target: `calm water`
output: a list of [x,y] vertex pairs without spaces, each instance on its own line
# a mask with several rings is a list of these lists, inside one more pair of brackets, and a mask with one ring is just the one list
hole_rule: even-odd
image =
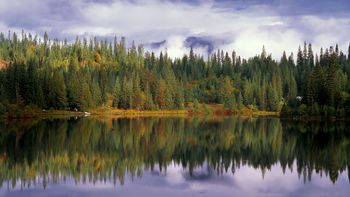
[[350,124],[342,122],[332,123],[300,123],[283,121],[278,119],[229,117],[220,119],[188,118],[148,118],[126,119],[102,119],[86,118],[33,121],[23,121],[0,124],[0,196],[168,196],[301,196],[350,196],[349,170],[350,160]]

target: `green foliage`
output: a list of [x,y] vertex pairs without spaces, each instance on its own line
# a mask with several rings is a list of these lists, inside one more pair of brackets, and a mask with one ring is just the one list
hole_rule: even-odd
[[210,114],[212,114],[213,113],[209,106],[208,105],[204,105],[203,109],[204,107],[204,112],[209,115]]
[[[327,122],[292,122],[267,118],[247,118],[234,116],[219,120],[207,120],[195,118],[160,118],[116,119],[110,122],[84,118],[72,119],[20,120],[8,124],[0,123],[0,152],[4,153],[1,158],[0,167],[0,180],[13,188],[21,187],[28,188],[64,181],[68,178],[77,183],[96,183],[102,180],[123,184],[126,179],[131,179],[142,176],[143,170],[147,171],[156,170],[165,173],[166,169],[175,162],[190,172],[194,172],[199,166],[205,166],[207,170],[224,169],[214,172],[220,174],[233,173],[247,165],[255,165],[255,169],[264,173],[278,162],[282,170],[291,168],[296,175],[307,181],[316,176],[327,174],[326,181],[330,180],[334,183],[339,179],[345,179],[346,171],[350,168],[348,122],[342,121],[332,125]],[[209,157],[211,162],[206,162]]]
[[321,115],[320,112],[320,108],[318,104],[316,103],[314,103],[311,108],[311,110],[310,114],[314,116],[320,116]]
[[[237,109],[243,105],[248,106],[261,110],[280,111],[283,105],[291,108],[290,113],[300,114],[300,109],[305,109],[299,105],[306,105],[307,111],[301,113],[320,114],[329,114],[331,110],[323,110],[324,106],[330,106],[347,115],[350,110],[350,81],[348,76],[350,72],[350,59],[332,48],[321,50],[320,57],[315,57],[311,44],[304,43],[304,47],[299,48],[295,64],[293,55],[288,56],[284,52],[279,62],[273,60],[264,47],[261,54],[248,59],[243,59],[234,52],[230,53],[219,50],[210,55],[207,61],[191,49],[190,53],[178,59],[170,59],[167,53],[162,53],[158,56],[150,52],[144,52],[143,46],[137,46],[133,43],[128,49],[124,37],[120,41],[116,39],[110,43],[93,38],[90,42],[85,39],[81,41],[78,37],[71,45],[66,40],[63,44],[58,40],[51,41],[46,33],[42,44],[35,37],[24,35],[24,39],[19,40],[15,33],[11,39],[3,37],[0,41],[1,61],[9,65],[0,70],[0,102],[4,101],[21,106],[34,105],[46,109],[57,109],[86,110],[100,106],[110,105],[114,107],[126,109],[184,109],[184,103],[197,101],[206,104],[214,103],[221,104],[230,109]],[[314,109],[317,103],[319,110]]]
[[298,107],[297,112],[299,116],[304,116],[308,114],[308,109],[306,105],[304,104],[302,104]]
[[117,77],[115,84],[115,86],[113,94],[113,107],[117,108],[119,104],[121,93],[121,86],[118,78]]
[[271,86],[269,86],[268,91],[268,104],[269,110],[274,111],[278,111],[279,109],[279,104],[278,95],[276,89],[275,89]]
[[192,107],[194,111],[198,111],[200,109],[198,100],[196,98],[193,103],[193,106]]
[[241,93],[240,91],[237,95],[236,102],[238,108],[242,106],[243,104],[243,98]]

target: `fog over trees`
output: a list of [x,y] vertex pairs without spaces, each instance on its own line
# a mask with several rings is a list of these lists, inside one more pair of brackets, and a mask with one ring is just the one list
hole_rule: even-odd
[[349,82],[350,64],[350,46],[347,54],[339,50],[337,45],[315,52],[311,44],[305,43],[299,47],[297,54],[288,54],[284,53],[280,60],[276,61],[263,49],[261,54],[245,60],[233,51],[227,52],[219,50],[206,57],[197,54],[191,49],[190,53],[180,58],[170,58],[165,51],[157,55],[150,51],[145,51],[142,45],[127,47],[123,38],[109,42],[95,38],[89,40],[77,38],[74,43],[69,43],[65,40],[51,40],[45,32],[43,40],[33,35],[22,33],[21,38],[14,33],[9,36],[0,33],[0,58],[1,62],[0,79],[0,113],[4,113],[17,106],[35,106],[43,109],[86,110],[112,103],[113,107],[125,109],[151,110],[166,109],[180,109],[185,108],[187,103],[195,102],[224,104],[227,109],[235,110],[243,106],[259,110],[276,111],[282,111],[282,114],[337,116],[346,116],[350,114]]

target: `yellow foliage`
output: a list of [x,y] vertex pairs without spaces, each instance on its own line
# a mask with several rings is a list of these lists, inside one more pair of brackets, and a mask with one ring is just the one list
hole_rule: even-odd
[[94,56],[95,60],[95,62],[96,62],[100,63],[102,59],[100,54],[97,52],[96,52]]

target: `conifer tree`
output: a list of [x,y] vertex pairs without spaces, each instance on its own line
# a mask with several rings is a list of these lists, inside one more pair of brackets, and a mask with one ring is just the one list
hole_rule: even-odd
[[113,96],[113,107],[117,108],[119,107],[119,103],[121,98],[120,99],[121,95],[121,86],[119,80],[119,78],[117,78],[115,84],[115,86]]
[[23,107],[35,105],[42,108],[47,108],[77,110],[86,110],[112,103],[113,107],[128,109],[174,109],[183,108],[185,102],[192,102],[224,104],[227,108],[234,109],[242,105],[255,107],[262,110],[279,110],[281,103],[293,108],[292,112],[299,108],[306,113],[310,112],[314,113],[316,104],[319,110],[328,110],[328,105],[342,112],[349,108],[350,82],[350,44],[347,56],[339,50],[338,46],[321,49],[320,60],[316,54],[316,62],[311,44],[304,43],[304,47],[299,47],[295,65],[293,54],[288,57],[284,51],[279,62],[272,59],[263,46],[262,54],[246,59],[242,58],[233,51],[231,55],[221,50],[214,51],[205,61],[201,54],[196,54],[193,48],[181,58],[171,59],[165,51],[158,54],[151,52],[145,52],[142,45],[137,46],[134,42],[128,49],[124,37],[118,42],[116,37],[112,43],[95,37],[81,40],[77,37],[73,44],[67,41],[51,40],[45,32],[43,41],[37,36],[27,35],[22,31],[22,40],[13,32],[7,39],[0,32],[0,78],[1,102],[5,102]]
[[278,95],[276,89],[271,85],[269,85],[268,88],[267,97],[269,110],[272,111],[278,111],[279,109],[279,104]]

